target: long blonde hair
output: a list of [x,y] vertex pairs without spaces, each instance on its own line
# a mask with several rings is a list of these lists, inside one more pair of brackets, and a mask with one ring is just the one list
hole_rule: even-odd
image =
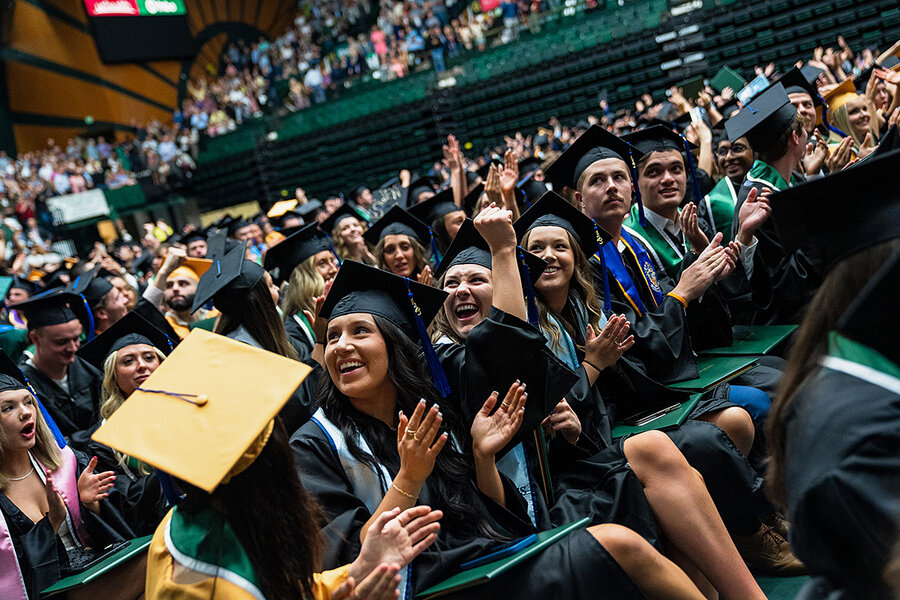
[[[858,151],[860,147],[865,140],[865,135],[860,138],[854,131],[850,120],[848,107],[850,103],[848,102],[840,106],[829,115],[833,125],[837,128],[850,136],[854,140],[853,150]],[[872,135],[873,142],[877,143],[879,139],[879,135],[874,126],[877,114],[871,113],[871,106],[866,107],[870,112],[870,121],[867,129]]]
[[291,273],[289,281],[285,287],[281,305],[282,310],[285,316],[292,316],[305,310],[315,315],[315,305],[314,298],[324,293],[325,280],[315,268],[315,254],[295,267]]
[[[62,465],[62,457],[60,450],[39,406],[37,400],[27,389],[34,399],[35,425],[35,446],[30,452],[44,468],[54,471]],[[4,464],[5,454],[4,450],[6,442],[2,428],[0,428],[0,465]],[[0,491],[6,490],[9,484],[9,480],[4,473],[0,470]]]
[[[592,283],[593,279],[590,264],[584,253],[574,239],[570,232],[564,229],[569,245],[573,253],[575,266],[572,277],[569,282],[568,295],[570,299],[574,294],[584,305],[587,311],[588,322],[599,335],[602,310]],[[562,331],[548,318],[551,313],[564,327],[570,323],[561,315],[554,313],[543,299],[539,291],[535,288],[535,299],[539,314],[539,320],[540,328],[550,336],[553,349],[562,349]],[[531,230],[522,237],[521,246],[527,250]],[[577,338],[574,331],[568,331],[574,342]]]
[[[342,261],[349,258],[355,260],[359,260],[359,258],[352,255],[349,248],[340,234],[340,222],[344,220],[344,218],[354,218],[351,214],[346,217],[339,219],[337,224],[332,229],[330,233],[336,253]],[[364,233],[368,228],[367,224],[362,219],[356,219],[360,225]],[[362,262],[368,262],[364,255]],[[362,244],[366,244],[365,239]]]
[[[103,367],[103,377],[101,388],[100,417],[107,420],[126,400],[125,395],[117,383],[116,374],[116,363],[118,351],[114,351],[105,359]],[[129,457],[125,454],[118,451],[113,452],[120,467],[125,467]],[[151,467],[140,461],[138,469],[140,475],[149,475],[152,471]],[[167,357],[157,348],[152,347],[161,363]]]

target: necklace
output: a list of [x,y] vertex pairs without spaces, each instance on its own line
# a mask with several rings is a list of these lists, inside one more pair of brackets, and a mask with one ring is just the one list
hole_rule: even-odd
[[10,481],[19,481],[23,480],[31,475],[34,471],[34,467],[32,466],[29,472],[24,475],[20,477],[8,477],[6,478]]

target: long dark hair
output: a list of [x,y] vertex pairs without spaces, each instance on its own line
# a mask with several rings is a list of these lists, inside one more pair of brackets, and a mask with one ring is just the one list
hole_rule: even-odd
[[[452,440],[444,446],[426,483],[441,502],[440,508],[444,511],[443,526],[463,535],[505,539],[472,509],[480,502],[474,483],[474,470],[469,459],[454,447]],[[396,445],[396,435],[379,420],[354,408],[347,397],[335,386],[330,377],[322,377],[319,382],[318,399],[327,417],[341,429],[352,455],[378,472],[382,464],[394,475],[400,470],[400,460]],[[387,377],[397,390],[397,409],[410,416],[421,398],[425,399],[429,407],[440,400],[429,376],[419,346],[406,336],[396,325],[381,317],[372,315],[385,342],[389,364]],[[445,404],[441,406],[444,427],[458,440],[467,440],[468,434],[452,407]],[[365,438],[373,452],[374,457],[362,450],[356,442],[357,433]]]
[[261,277],[249,290],[245,302],[239,311],[232,313],[222,312],[215,329],[215,333],[226,335],[243,326],[247,331],[260,345],[263,349],[299,361],[299,356],[289,341],[282,321],[279,317],[271,296],[265,277]]
[[835,327],[838,320],[878,268],[884,264],[896,249],[900,247],[900,238],[864,250],[842,261],[827,275],[818,291],[807,308],[806,315],[797,332],[796,340],[788,355],[787,365],[782,376],[776,398],[771,407],[767,422],[767,441],[770,457],[767,473],[767,483],[772,500],[786,506],[786,432],[788,417],[797,390],[818,367],[820,358],[828,353],[828,335]]
[[210,509],[218,513],[233,530],[252,564],[261,590],[266,598],[295,598],[301,591],[304,598],[312,598],[313,574],[319,570],[321,541],[319,535],[320,508],[303,487],[296,472],[293,454],[288,443],[288,436],[280,418],[276,418],[275,426],[269,440],[258,457],[247,469],[235,476],[226,484],[220,485],[211,495],[185,482],[179,482],[188,495],[178,508],[189,512]]

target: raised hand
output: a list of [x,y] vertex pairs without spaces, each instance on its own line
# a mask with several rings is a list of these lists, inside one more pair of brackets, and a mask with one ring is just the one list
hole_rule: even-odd
[[708,238],[699,227],[699,220],[696,205],[692,202],[687,204],[682,211],[680,216],[681,226],[689,245],[690,251],[698,253],[708,246],[709,242]]
[[499,407],[494,410],[500,395],[496,391],[491,394],[475,417],[470,431],[473,441],[473,454],[481,458],[493,458],[513,437],[521,425],[524,415],[524,407],[527,397],[525,386],[519,380],[512,384]]
[[319,313],[334,282],[334,277],[325,282],[322,295],[313,298],[315,305],[315,316],[309,310],[302,310],[312,328],[316,341],[324,343],[327,326],[327,320],[318,318]]
[[479,212],[474,221],[475,228],[483,237],[492,251],[496,252],[504,248],[516,248],[516,235],[512,225],[513,220],[511,211],[491,203]]
[[451,172],[451,173],[462,168],[462,156],[457,138],[453,134],[449,134],[447,138],[447,144],[442,146],[443,157],[443,163]]
[[847,166],[852,158],[852,150],[853,140],[849,135],[841,141],[825,160],[825,164],[829,171],[833,173],[841,170]]
[[557,434],[562,435],[565,440],[572,445],[576,444],[580,436],[582,429],[580,420],[577,415],[564,398],[555,408],[553,412],[542,421],[542,426],[546,435],[553,437]]
[[720,231],[700,255],[696,261],[683,271],[678,283],[672,293],[682,298],[688,302],[700,297],[706,290],[722,276],[724,271],[729,271],[734,268],[734,263],[721,246],[723,235]]
[[502,206],[503,202],[501,194],[499,171],[496,165],[492,164],[489,168],[487,179],[485,181],[484,191],[487,196],[489,202],[496,204],[498,206]]
[[741,207],[739,213],[739,229],[735,240],[745,247],[751,245],[753,237],[756,231],[768,218],[771,213],[771,207],[769,203],[769,198],[772,191],[768,188],[763,188],[761,193],[758,188],[752,188]]
[[828,155],[828,147],[825,140],[818,130],[816,130],[813,137],[807,145],[807,153],[803,160],[804,168],[807,175],[814,175],[819,173],[823,166]]
[[105,498],[109,495],[108,491],[113,485],[116,479],[115,471],[108,471],[100,473],[94,473],[98,460],[96,456],[94,456],[79,477],[77,483],[79,498],[82,504],[92,512],[99,513],[99,501]]
[[422,270],[416,277],[418,282],[424,285],[432,286],[434,281],[431,267],[427,264]]
[[518,164],[518,155],[512,150],[506,150],[504,157],[504,164],[503,169],[499,171],[500,183],[501,192],[514,192],[519,177]]
[[601,371],[615,364],[627,350],[633,346],[635,341],[633,335],[628,335],[630,324],[624,315],[614,315],[607,322],[600,334],[596,335],[593,329],[589,324],[586,332],[585,355],[585,361],[596,370]]
[[45,492],[49,508],[47,516],[54,531],[58,531],[63,522],[65,521],[67,512],[64,501],[59,493],[55,488],[52,479],[52,475],[51,471],[45,469]]
[[411,562],[436,539],[439,529],[442,512],[433,510],[423,505],[410,508],[402,512],[397,508],[381,513],[372,524],[363,541],[359,555],[350,568],[350,575],[361,581],[380,564],[396,564],[401,568]]
[[357,587],[355,578],[350,577],[332,593],[331,600],[396,600],[399,596],[398,586],[401,580],[398,565],[383,564],[374,569]]
[[876,143],[873,136],[871,132],[867,132],[866,136],[863,142],[860,146],[857,153],[857,158],[860,159],[864,158],[870,154],[874,151],[876,147]]
[[449,438],[447,433],[438,434],[442,420],[442,416],[436,403],[427,412],[425,400],[421,400],[418,404],[409,418],[401,411],[397,431],[397,444],[401,462],[400,469],[397,478],[412,482],[421,487],[434,468],[435,460]]

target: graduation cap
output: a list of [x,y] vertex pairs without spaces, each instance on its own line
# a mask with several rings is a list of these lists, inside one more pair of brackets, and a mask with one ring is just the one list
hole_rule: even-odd
[[22,389],[28,390],[37,401],[38,406],[47,425],[55,439],[59,448],[63,448],[67,445],[64,437],[50,414],[43,405],[41,401],[26,375],[21,370],[16,364],[4,351],[0,351],[0,392],[10,391]]
[[612,236],[600,227],[590,218],[553,191],[549,191],[514,223],[517,238],[521,241],[528,231],[541,226],[553,226],[560,227],[570,233],[586,258],[589,259],[597,253],[603,265],[604,281],[604,307],[607,311],[611,309],[611,304],[604,257],[600,247],[612,240]]
[[280,218],[287,213],[291,212],[299,203],[297,199],[290,199],[288,200],[282,200],[275,203],[266,214],[267,217],[274,219]]
[[474,216],[476,205],[484,190],[485,184],[482,182],[471,188],[467,195],[463,199],[462,204],[466,214],[470,217]]
[[273,277],[278,285],[289,278],[294,268],[321,251],[334,251],[330,236],[321,230],[315,222],[303,227],[267,251],[263,267],[270,272],[277,270],[277,274]]
[[814,66],[810,64],[807,64],[799,68],[803,76],[810,84],[814,85],[820,75],[825,72],[824,70]]
[[543,163],[541,159],[532,156],[524,158],[518,161],[518,169],[520,178],[521,178],[530,173],[532,173],[540,169]]
[[[474,264],[492,270],[492,258],[489,246],[477,230],[472,219],[466,219],[437,268],[434,276],[437,280],[453,266],[465,264]],[[539,328],[539,317],[537,308],[534,298],[533,281],[538,279],[548,264],[535,255],[517,247],[517,259],[528,311],[528,322]]]
[[411,339],[421,344],[430,370],[434,384],[444,398],[450,393],[449,384],[433,348],[426,328],[440,310],[448,294],[442,290],[400,277],[391,273],[347,259],[342,265],[321,308],[319,316],[328,320],[348,314],[359,313],[371,314],[387,319],[397,326]]
[[176,346],[180,341],[180,337],[169,322],[158,308],[145,299],[141,298],[129,313],[133,313],[138,314],[155,327],[163,332],[172,343]]
[[181,265],[172,271],[169,276],[184,276],[199,281],[206,272],[213,264],[213,259],[203,259],[187,257]]
[[348,204],[343,204],[337,209],[326,219],[321,224],[322,230],[329,233],[333,232],[340,222],[346,218],[353,218],[361,223],[365,223],[365,219],[351,206]]
[[229,222],[226,228],[229,237],[232,237],[236,235],[237,231],[252,224],[252,223],[242,217],[240,218],[234,219]]
[[529,207],[548,191],[547,185],[540,181],[534,180],[534,172],[530,173],[517,184],[517,191],[521,196],[524,202],[525,206]]
[[129,312],[106,330],[85,345],[81,346],[77,353],[80,357],[96,367],[102,373],[104,369],[104,364],[108,356],[117,351],[128,346],[138,344],[145,344],[159,349],[163,354],[168,355],[174,349],[174,341],[167,334],[156,327],[139,314],[134,312]]
[[212,265],[199,280],[191,312],[195,312],[212,299],[215,307],[224,313],[235,313],[246,299],[248,292],[263,276],[265,272],[263,268],[254,262],[244,258],[246,242],[230,250],[223,258],[214,260]]
[[831,269],[837,262],[862,250],[900,236],[900,211],[893,174],[900,172],[900,151],[894,151],[859,165],[804,183],[774,194],[771,199],[775,227],[782,245],[788,253],[799,249],[812,258],[814,263],[825,272]]
[[407,188],[405,188],[406,195],[404,199],[405,206],[411,206],[417,204],[419,195],[426,192],[430,192],[434,193],[438,184],[434,178],[430,176],[424,176],[413,180]]
[[303,204],[299,204],[294,210],[294,212],[298,213],[305,222],[310,222],[314,220],[317,214],[323,207],[322,202],[316,199],[312,199]]
[[[201,329],[195,329],[93,435],[92,439],[113,448],[210,493],[251,465],[266,444],[278,412],[312,369],[307,365]],[[248,411],[247,398],[253,398],[253,409]],[[259,385],[260,374],[265,374],[265,385]]]
[[207,258],[212,259],[224,256],[228,249],[228,241],[233,241],[228,239],[225,231],[219,230],[211,235],[208,240]]
[[653,126],[634,132],[622,138],[643,153],[645,157],[653,152],[674,150],[681,153],[690,174],[696,200],[698,202],[703,198],[695,168],[691,150],[698,148],[689,142],[684,136],[670,129],[660,125]]
[[423,247],[427,247],[432,240],[431,230],[429,226],[405,210],[395,205],[368,229],[364,234],[364,239],[374,246],[388,235],[406,235],[418,241]]
[[38,294],[26,301],[16,305],[15,310],[25,315],[30,331],[42,327],[63,324],[81,318],[87,309],[86,302],[77,295],[72,293],[64,288],[54,288]]
[[776,83],[781,83],[785,89],[787,94],[797,93],[809,95],[815,104],[820,106],[824,105],[824,101],[819,94],[817,86],[815,84],[815,77],[809,79],[800,68],[794,67],[782,76]]
[[832,113],[849,102],[855,100],[858,96],[853,81],[849,79],[846,79],[834,88],[824,94],[823,98],[828,107],[828,111]]
[[726,122],[725,126],[729,139],[736,140],[745,136],[756,151],[764,150],[773,144],[789,128],[797,113],[797,109],[791,103],[783,85],[775,83],[756,97]]
[[98,275],[101,268],[99,264],[90,271],[81,274],[70,284],[69,291],[85,299],[89,308],[93,310],[100,304],[105,296],[113,289],[113,285],[105,278]]
[[[35,294],[39,291],[38,285],[34,282],[22,278],[17,275],[15,276],[3,279],[9,279],[8,285],[6,285],[2,295],[5,297],[6,293],[11,289],[20,289],[26,291],[31,296]],[[64,272],[66,270],[60,269]]]
[[896,342],[898,335],[898,321],[896,313],[896,300],[900,292],[900,250],[896,250],[885,264],[877,271],[863,288],[838,321],[836,328],[839,333],[880,353],[895,365],[900,366],[900,346]]
[[187,246],[191,243],[195,241],[207,241],[207,235],[203,231],[199,230],[193,230],[186,233],[180,235],[174,240],[178,243]]
[[642,158],[642,153],[620,138],[597,125],[593,125],[573,142],[545,171],[545,175],[548,180],[559,186],[567,186],[573,189],[577,189],[577,181],[586,169],[593,163],[603,159],[612,158],[617,158],[621,160],[627,165],[633,165]]
[[431,198],[408,208],[409,213],[423,222],[429,225],[449,214],[463,210],[454,203],[453,189],[450,186],[436,194]]

